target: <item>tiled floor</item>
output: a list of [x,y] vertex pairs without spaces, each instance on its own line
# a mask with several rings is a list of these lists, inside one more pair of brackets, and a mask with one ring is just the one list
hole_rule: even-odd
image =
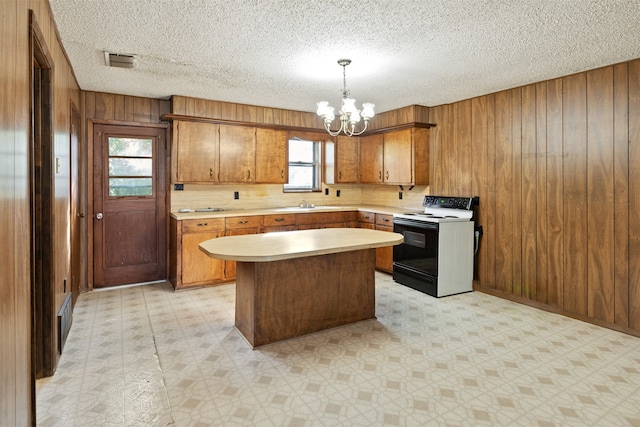
[[39,426],[214,426],[557,426],[640,426],[640,339],[477,292],[436,299],[394,283],[388,275],[377,273],[377,318],[252,350],[233,328],[235,288],[233,284],[174,293],[169,284],[156,284],[82,294],[74,313],[74,323],[55,376],[37,381],[37,418]]

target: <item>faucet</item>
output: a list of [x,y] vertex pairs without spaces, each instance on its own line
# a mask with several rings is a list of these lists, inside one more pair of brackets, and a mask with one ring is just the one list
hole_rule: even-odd
[[302,201],[299,206],[301,208],[309,208],[309,205],[307,201],[303,199],[302,200]]

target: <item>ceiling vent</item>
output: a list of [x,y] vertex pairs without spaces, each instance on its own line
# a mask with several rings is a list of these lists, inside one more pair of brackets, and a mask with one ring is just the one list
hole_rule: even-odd
[[105,60],[105,64],[108,66],[122,68],[134,68],[136,65],[136,59],[134,55],[122,54],[112,53],[104,51]]

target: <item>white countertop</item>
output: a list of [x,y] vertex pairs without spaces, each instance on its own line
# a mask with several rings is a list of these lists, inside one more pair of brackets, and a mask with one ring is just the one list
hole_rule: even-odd
[[327,228],[321,229],[304,230],[221,237],[205,241],[200,244],[200,249],[210,257],[219,259],[252,262],[265,262],[367,249],[401,244],[404,238],[401,234],[384,231],[356,228]]
[[416,212],[422,212],[422,209],[416,209],[382,206],[356,205],[337,205],[333,206],[318,206],[314,208],[282,207],[273,207],[257,209],[239,209],[211,212],[197,212],[193,211],[184,213],[178,212],[171,212],[171,216],[177,220],[194,219],[223,218],[230,217],[258,215],[298,214],[311,213],[336,212],[351,211],[364,211],[392,215],[397,213]]

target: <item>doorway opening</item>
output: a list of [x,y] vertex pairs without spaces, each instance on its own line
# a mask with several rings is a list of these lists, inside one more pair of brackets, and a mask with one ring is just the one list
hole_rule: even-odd
[[31,77],[31,109],[30,180],[31,267],[32,315],[32,368],[36,379],[53,375],[57,360],[56,329],[54,299],[54,224],[53,215],[54,185],[53,124],[53,63],[32,11],[30,17],[30,56],[32,60]]

